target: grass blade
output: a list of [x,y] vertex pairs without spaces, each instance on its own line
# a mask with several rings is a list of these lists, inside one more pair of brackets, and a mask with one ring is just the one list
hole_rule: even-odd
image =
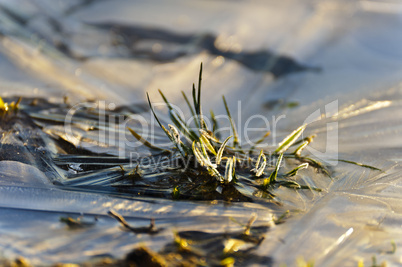
[[219,131],[217,134],[216,131],[219,127],[219,126],[214,113],[212,110],[210,110],[211,120],[213,124],[213,128],[212,131],[215,136],[215,132],[216,134],[216,136],[219,140],[220,138],[221,137]]
[[171,141],[173,141],[173,139],[169,132],[162,124],[158,118],[154,110],[150,101],[149,95],[147,92],[147,99],[151,110],[156,120],[159,125],[164,131]]
[[264,187],[266,188],[269,185],[275,182],[276,182],[277,175],[279,171],[280,165],[282,161],[283,157],[283,154],[280,154],[279,156],[274,170],[269,177],[269,178],[264,179],[263,186]]
[[225,174],[225,182],[230,183],[232,181],[233,175],[233,159],[231,158],[229,158],[226,163]]
[[233,136],[229,136],[229,137],[225,139],[225,140],[222,144],[217,153],[216,160],[216,164],[219,165],[221,161],[224,150],[230,138],[234,137]]
[[200,128],[199,122],[196,120],[196,116],[195,112],[188,99],[185,93],[184,92],[183,90],[182,93],[182,94],[185,100],[185,101],[187,104],[191,113],[197,128]]
[[346,160],[341,159],[337,159],[337,161],[347,163],[356,165],[361,167],[368,168],[372,170],[382,171],[382,170],[373,166],[367,165],[362,163]]
[[169,110],[172,110],[173,109],[170,103],[160,89],[158,89],[159,92],[167,106],[168,106]]
[[286,174],[285,175],[285,176],[290,177],[295,176],[299,170],[308,168],[309,164],[307,163],[303,163]]
[[195,140],[192,144],[193,155],[194,154],[196,158],[196,160],[202,165],[200,166],[205,166],[201,152],[199,151],[195,144],[196,142]]
[[200,66],[199,77],[198,85],[198,89],[197,106],[197,114],[200,115],[201,115],[201,107],[200,103],[201,99],[201,89],[202,73],[202,69],[203,65],[201,62]]
[[233,143],[235,147],[237,146],[238,148],[239,143],[238,138],[238,134],[236,129],[228,107],[226,100],[224,96],[222,96],[225,108],[230,121],[231,126],[234,138],[234,139]]
[[217,154],[214,148],[209,141],[204,135],[201,135],[200,138],[201,143],[213,154],[216,156]]
[[170,113],[170,117],[172,121],[181,132],[182,132],[185,137],[192,141],[198,140],[198,137],[195,132],[190,129],[190,128],[178,114],[176,118],[176,116],[173,112],[173,110],[171,110]]
[[306,127],[306,123],[298,128],[285,138],[284,139],[279,145],[278,147],[275,151],[275,153],[279,154],[283,153],[291,146],[292,146],[299,137],[302,134]]
[[258,177],[262,175],[265,169],[267,161],[266,162],[266,158],[264,154],[264,152],[263,154],[261,149],[261,151],[260,156],[258,160],[258,164],[259,164],[260,158],[261,156],[263,160],[263,162],[259,168],[257,169],[256,170],[256,176]]
[[204,138],[206,138],[213,141],[217,143],[220,143],[220,141],[214,136],[213,135],[211,132],[208,132],[202,129],[199,129],[200,134],[204,136],[206,137]]
[[133,136],[144,145],[149,148],[152,149],[156,150],[160,150],[164,151],[164,149],[160,148],[155,146],[150,143],[140,135],[134,131],[134,130],[129,127],[128,128],[128,129]]

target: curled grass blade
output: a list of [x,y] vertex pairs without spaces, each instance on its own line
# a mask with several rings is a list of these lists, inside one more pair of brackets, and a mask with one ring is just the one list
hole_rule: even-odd
[[308,168],[309,164],[307,163],[303,163],[286,174],[285,175],[285,176],[290,177],[295,176],[299,170]]
[[[263,173],[265,169],[267,162],[266,158],[263,152],[263,150],[261,150],[258,158],[257,161],[255,169],[256,173],[255,175],[256,177],[260,177]],[[261,157],[263,160],[263,161],[260,167],[259,165],[260,165]]]
[[294,145],[299,144],[300,142],[300,144],[293,153],[294,155],[299,156],[300,156],[303,149],[313,141],[313,137],[314,138],[316,137],[315,133],[314,135],[307,137],[300,141],[294,143]]
[[216,164],[218,164],[219,165],[221,161],[224,150],[228,142],[233,136],[230,136],[225,139],[225,140],[222,144],[217,153],[216,160]]

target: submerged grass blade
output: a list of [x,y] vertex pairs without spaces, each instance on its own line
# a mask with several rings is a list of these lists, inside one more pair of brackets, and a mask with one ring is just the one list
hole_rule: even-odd
[[285,175],[285,176],[290,177],[295,176],[299,170],[308,168],[309,164],[307,163],[303,163],[286,174]]
[[231,126],[233,134],[234,139],[233,141],[233,145],[238,148],[239,142],[238,134],[231,115],[226,100],[224,96],[222,96],[225,108],[230,121]]
[[329,177],[331,177],[329,170],[320,162],[312,158],[306,157],[298,157],[298,159],[305,161],[306,161],[310,164],[309,165],[314,167],[326,174]]
[[276,148],[275,153],[280,154],[285,152],[289,147],[293,145],[306,128],[306,123],[298,128],[285,138],[284,139],[279,145],[277,149]]
[[337,159],[337,161],[347,163],[356,165],[362,167],[372,169],[370,170],[382,171],[382,170],[373,166],[367,165],[362,163],[346,160],[341,159]]
[[128,128],[128,129],[133,136],[144,145],[149,148],[152,149],[156,150],[160,150],[164,151],[164,149],[160,148],[155,146],[150,143],[140,135],[134,131],[134,130],[129,127]]

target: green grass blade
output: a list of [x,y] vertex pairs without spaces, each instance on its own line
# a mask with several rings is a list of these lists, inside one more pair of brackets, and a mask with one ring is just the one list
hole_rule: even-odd
[[309,164],[307,163],[303,163],[286,174],[285,175],[285,176],[290,177],[295,176],[299,170],[308,168]]
[[229,136],[229,137],[225,139],[225,140],[222,144],[217,153],[216,160],[216,164],[219,165],[221,161],[224,150],[230,138],[234,137],[233,136]]
[[198,140],[198,136],[196,135],[194,131],[192,131],[189,127],[183,120],[180,116],[177,115],[177,118],[173,112],[173,110],[172,109],[169,113],[170,117],[172,121],[175,125],[183,134],[186,137],[191,141]]
[[203,129],[199,129],[200,134],[204,136],[204,137],[217,143],[221,143],[220,142],[216,137],[212,135],[212,133],[207,131]]
[[200,127],[198,120],[196,119],[196,115],[194,110],[189,101],[185,93],[184,92],[183,90],[182,93],[182,94],[185,100],[185,101],[187,104],[191,113],[197,128],[201,128]]
[[203,65],[201,62],[200,67],[199,77],[198,86],[198,90],[197,105],[198,103],[197,108],[197,114],[200,115],[201,115],[201,87],[202,75]]
[[277,181],[277,184],[281,186],[283,186],[289,188],[296,189],[300,189],[302,188],[301,185],[294,181],[288,180],[290,181]]
[[289,147],[293,145],[306,128],[306,125],[302,125],[285,138],[284,139],[279,145],[277,149],[276,148],[275,153],[280,154],[285,152]]
[[234,139],[233,143],[235,147],[238,147],[239,143],[238,138],[238,134],[234,124],[234,122],[230,113],[230,111],[227,104],[226,100],[224,96],[222,96],[225,108],[230,121],[231,126],[234,138]]
[[209,151],[216,156],[217,154],[214,148],[209,141],[204,135],[201,135],[200,140],[202,143],[208,150]]
[[215,132],[216,134],[216,136],[219,140],[221,137],[219,131],[217,134],[216,131],[219,127],[219,126],[214,113],[212,110],[210,110],[211,120],[213,124],[213,126],[211,127],[213,127],[212,131],[215,136]]
[[173,109],[170,103],[160,89],[158,89],[159,92],[167,106],[168,106],[169,110],[172,110]]
[[174,110],[170,103],[160,89],[159,92],[167,106],[168,106],[169,112],[170,117],[172,121],[179,130],[188,138],[193,141],[197,139],[198,139],[198,137],[189,127],[183,120],[179,115],[177,115],[177,119],[173,112]]
[[319,161],[312,158],[306,157],[296,157],[299,159],[303,161],[307,161],[309,164],[309,165],[314,167],[326,174],[329,177],[331,177],[329,170]]
[[129,127],[128,128],[128,129],[133,136],[144,145],[149,148],[151,149],[158,150],[163,150],[161,151],[165,150],[161,148],[155,146],[150,143],[140,135],[134,131],[134,130]]
[[341,159],[337,159],[337,161],[347,163],[356,165],[362,167],[372,169],[370,170],[382,171],[382,170],[373,166],[367,165],[362,163],[346,160]]
[[293,153],[294,155],[299,156],[300,156],[302,151],[309,143],[308,141],[304,141],[300,146],[296,148],[296,149]]
[[195,84],[193,82],[192,89],[192,94],[194,106],[195,112],[198,116],[198,111],[197,109],[198,105],[197,101],[196,92]]
[[169,132],[162,124],[158,118],[154,110],[149,97],[149,95],[147,92],[147,99],[151,110],[156,120],[159,125],[164,131],[171,141],[173,141],[173,139]]
[[283,154],[280,154],[279,156],[274,170],[269,177],[269,178],[264,179],[263,186],[266,187],[271,184],[275,182],[276,182],[277,175],[279,171],[280,165],[282,161],[283,157]]

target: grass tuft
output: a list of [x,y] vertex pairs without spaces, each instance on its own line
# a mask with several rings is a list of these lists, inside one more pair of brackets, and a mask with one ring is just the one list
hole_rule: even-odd
[[[313,137],[298,140],[307,126],[305,125],[300,126],[283,140],[275,150],[269,153],[261,150],[257,158],[252,154],[256,145],[260,144],[263,140],[269,136],[270,132],[265,133],[246,153],[241,149],[239,137],[225,97],[221,97],[230,123],[232,135],[225,138],[221,142],[220,130],[215,115],[211,110],[212,131],[207,128],[203,118],[201,105],[202,65],[201,63],[198,81],[198,89],[193,83],[192,90],[192,101],[182,92],[183,97],[194,119],[195,130],[186,123],[184,118],[180,117],[161,90],[159,92],[167,107],[172,124],[165,127],[159,119],[153,107],[148,94],[147,97],[150,108],[159,126],[165,133],[176,149],[171,149],[170,153],[174,156],[177,152],[183,160],[187,160],[191,163],[186,165],[186,169],[179,170],[181,178],[192,181],[193,186],[185,186],[180,183],[180,178],[171,186],[172,198],[185,197],[191,189],[195,195],[197,190],[204,196],[217,194],[228,200],[249,200],[256,197],[255,192],[262,190],[265,196],[273,198],[274,194],[267,190],[274,190],[274,185],[283,186],[294,189],[304,189],[320,191],[320,189],[298,183],[293,179],[302,170],[311,167],[327,171],[321,162],[301,156],[302,150],[311,142]],[[283,158],[289,158],[302,163],[292,170],[282,171],[281,165]],[[129,129],[135,138],[151,149],[161,150],[145,140],[134,130]],[[270,171],[267,156],[272,163],[276,158],[276,164],[274,169]],[[294,153],[285,153],[290,147],[298,145]],[[229,146],[229,141],[233,138],[233,144]],[[256,161],[254,167],[250,166]]]

